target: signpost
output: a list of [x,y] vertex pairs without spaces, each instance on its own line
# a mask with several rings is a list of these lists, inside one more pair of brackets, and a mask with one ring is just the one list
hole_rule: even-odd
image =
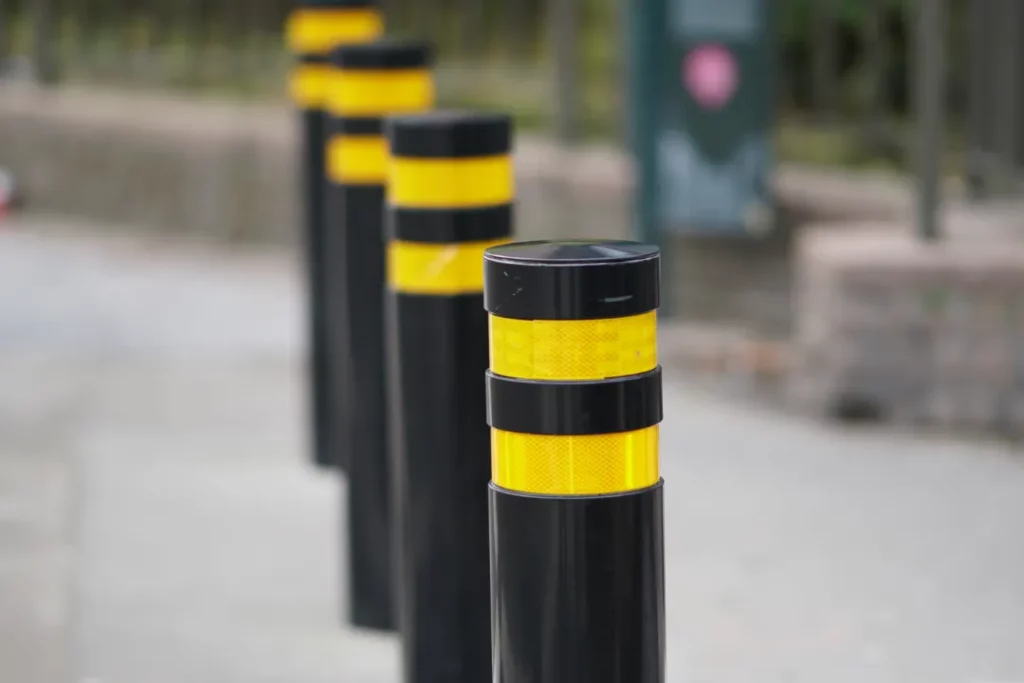
[[641,239],[662,244],[667,234],[710,236],[763,236],[773,229],[774,220],[768,179],[772,164],[771,136],[774,95],[774,44],[770,18],[771,0],[659,0],[630,3],[629,27],[632,85],[632,144],[638,171],[637,221]]

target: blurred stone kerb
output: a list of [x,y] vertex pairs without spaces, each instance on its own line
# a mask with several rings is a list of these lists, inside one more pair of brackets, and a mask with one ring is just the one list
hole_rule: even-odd
[[1024,435],[1024,234],[1019,230],[1024,213],[1020,209],[985,215],[956,209],[947,213],[948,239],[934,244],[920,242],[907,224],[857,223],[806,231],[796,245],[796,318],[791,386],[794,398],[808,409],[841,417],[861,411],[898,423]]

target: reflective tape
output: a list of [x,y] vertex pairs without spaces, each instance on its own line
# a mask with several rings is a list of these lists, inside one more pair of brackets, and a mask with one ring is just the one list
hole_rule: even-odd
[[319,109],[323,107],[325,101],[331,69],[325,64],[299,64],[291,72],[289,83],[289,94],[291,99],[300,109]]
[[321,9],[303,8],[292,11],[286,23],[286,37],[290,50],[296,54],[321,54],[340,44],[363,42],[374,40],[383,33],[384,25],[380,12],[372,8],[343,8]]
[[642,489],[656,484],[659,478],[659,426],[653,426],[642,430],[610,434],[553,436],[509,432],[492,428],[492,479],[496,485],[506,489],[543,495],[588,495],[607,494]]
[[453,295],[483,292],[483,254],[486,249],[508,242],[508,237],[497,240],[443,244],[398,241],[394,240],[388,244],[388,284],[391,289],[399,293],[434,295]]
[[392,206],[414,208],[462,208],[505,204],[511,202],[514,196],[514,174],[511,156],[496,156],[440,159],[433,158],[393,157],[390,162],[388,196],[389,202]]
[[334,68],[329,77],[325,106],[328,112],[335,116],[379,116],[403,114],[428,110],[433,106],[435,97],[433,80],[428,69],[406,69],[400,70],[384,69],[362,70]]
[[331,182],[342,184],[367,184],[380,185],[385,182],[387,170],[387,140],[381,135],[338,135],[329,139],[326,152],[326,175]]
[[600,320],[519,320],[490,315],[491,371],[510,377],[537,380],[594,380],[648,372],[657,366],[657,319],[655,310],[640,315]]

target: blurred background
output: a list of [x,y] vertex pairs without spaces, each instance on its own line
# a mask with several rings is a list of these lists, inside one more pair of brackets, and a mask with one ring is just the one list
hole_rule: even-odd
[[[52,84],[86,84],[275,101],[287,96],[283,86],[291,61],[280,30],[292,4],[285,0],[185,0],[178,2],[151,0],[5,0],[3,7],[3,51],[8,71]],[[564,141],[584,139],[622,140],[625,128],[626,32],[628,4],[602,0],[570,1],[452,0],[443,4],[421,0],[392,0],[385,4],[389,34],[431,38],[440,52],[439,76],[442,105],[497,107],[514,111],[522,129],[551,132]],[[915,4],[909,0],[778,0],[771,5],[773,37],[779,68],[773,76],[778,120],[775,142],[782,160],[898,169],[905,167],[912,123]],[[970,94],[991,84],[1013,82],[996,64],[1014,71],[1019,25],[1017,4],[1003,0],[949,0],[942,34],[933,36],[948,59],[948,170],[962,171],[970,121],[974,132],[987,126],[971,118]],[[1002,107],[1011,107],[1020,86],[988,88]]]
[[[383,0],[388,34],[434,41],[441,106],[510,111],[516,119],[517,229],[521,238],[584,237],[653,239],[664,247],[666,305],[659,352],[668,377],[661,463],[665,479],[670,682],[1011,683],[1024,680],[1024,342],[1024,41],[1024,4],[1017,0],[764,0],[766,22],[752,39],[772,57],[742,64],[765,94],[743,109],[764,112],[764,131],[707,114],[708,138],[764,142],[763,194],[774,218],[765,225],[681,226],[663,217],[656,197],[682,191],[646,165],[665,150],[650,133],[675,96],[664,80],[641,90],[645,60],[676,53],[636,26],[646,0]],[[398,647],[391,638],[346,630],[339,623],[344,568],[338,479],[305,466],[302,282],[294,252],[301,235],[297,117],[286,96],[293,60],[282,36],[289,0],[0,0],[0,289],[0,681],[127,683],[263,681],[373,683],[398,680]],[[738,181],[724,170],[717,181],[732,189]]]

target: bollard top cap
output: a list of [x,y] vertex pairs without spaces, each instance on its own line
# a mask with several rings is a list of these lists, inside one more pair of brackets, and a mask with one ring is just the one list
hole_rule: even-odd
[[512,150],[512,119],[508,114],[451,110],[442,110],[423,113],[389,117],[386,127],[391,155],[398,157],[427,158],[460,158],[509,155]]
[[507,244],[489,248],[485,253],[485,259],[497,261],[506,261],[522,265],[551,266],[564,266],[596,264],[610,265],[616,263],[658,258],[660,251],[656,246],[630,241],[598,240],[560,240],[558,241],[531,241]]
[[426,41],[412,40],[384,39],[366,43],[341,45],[330,52],[329,61],[334,67],[346,70],[387,70],[422,69],[431,67],[434,60],[434,51],[432,45]]
[[566,240],[523,242],[491,247],[484,253],[484,306],[487,311],[498,317],[528,320],[575,320],[616,318],[643,314],[657,309],[660,302],[660,250],[656,246],[627,241]]

